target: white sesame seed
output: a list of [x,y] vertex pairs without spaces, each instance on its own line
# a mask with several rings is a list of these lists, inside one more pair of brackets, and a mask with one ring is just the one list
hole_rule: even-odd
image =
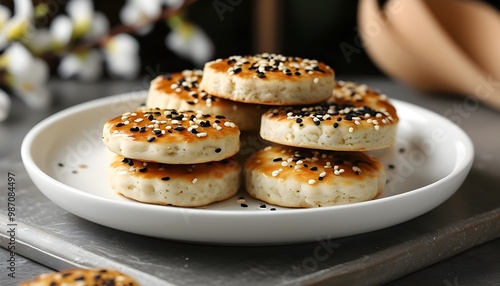
[[357,166],[353,166],[352,169],[356,174],[360,174],[361,173],[361,169]]
[[319,81],[319,78],[314,78],[313,81],[316,85]]
[[316,180],[312,179],[310,179],[309,181],[308,179],[308,184],[310,184],[311,185],[316,183]]
[[207,133],[205,132],[201,132],[196,134],[198,138],[205,137],[207,136]]
[[286,166],[288,165],[288,162],[284,161],[280,163],[282,164],[281,165],[285,167]]
[[268,146],[263,149],[266,151],[270,151],[272,148],[272,146]]
[[277,170],[276,170],[272,172],[272,176],[275,177],[279,175],[279,171]]
[[352,133],[354,130],[353,126],[352,128],[351,126],[348,131],[350,132],[348,133]]
[[219,131],[223,129],[222,128],[221,126],[217,126],[216,129],[217,130]]
[[380,128],[380,126],[378,125],[374,125],[374,129],[378,131]]
[[319,174],[319,177],[325,177],[326,176],[326,172],[323,172]]
[[194,178],[192,181],[193,184],[196,184],[198,180],[197,178]]

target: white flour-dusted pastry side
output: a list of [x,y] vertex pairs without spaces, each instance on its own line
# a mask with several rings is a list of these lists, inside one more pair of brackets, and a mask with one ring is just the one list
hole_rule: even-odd
[[144,203],[190,207],[196,207],[203,206],[230,198],[239,190],[241,182],[241,166],[236,160],[231,158],[220,161],[197,164],[186,164],[178,165],[144,162],[116,155],[112,159],[110,167],[110,181],[112,189],[126,197]]

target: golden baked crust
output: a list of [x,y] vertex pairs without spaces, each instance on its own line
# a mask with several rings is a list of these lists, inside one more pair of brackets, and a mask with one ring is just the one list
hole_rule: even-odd
[[293,105],[317,103],[327,99],[331,94],[334,83],[334,71],[327,65],[316,60],[305,59],[297,57],[286,57],[282,55],[265,53],[251,56],[233,56],[226,59],[220,59],[206,63],[204,67],[204,75],[200,85],[200,89],[216,96],[236,101],[269,105]]
[[240,144],[239,138],[240,132],[237,126],[231,121],[220,115],[214,115],[191,111],[179,111],[172,109],[142,108],[133,112],[127,112],[105,123],[103,130],[103,140],[110,151],[123,156],[144,161],[150,161],[173,164],[181,164],[200,163],[221,160],[230,157],[238,152]]
[[59,272],[56,272],[47,274],[43,274],[30,281],[21,282],[20,286],[79,286],[86,285],[107,286],[111,285],[118,286],[139,286],[140,284],[135,280],[127,275],[114,270],[106,269],[70,269]]
[[349,82],[340,82],[336,84],[332,95],[327,101],[320,104],[308,106],[287,106],[272,108],[262,116],[260,134],[264,139],[277,143],[290,146],[328,150],[349,151],[361,151],[379,149],[392,146],[396,138],[397,126],[399,120],[395,109],[386,96],[370,89],[365,85],[361,85]]
[[247,104],[216,97],[198,88],[204,72],[200,70],[185,70],[181,72],[158,76],[152,81],[147,95],[146,106],[151,108],[155,108],[185,110],[199,110],[206,113],[223,115],[230,119],[237,125],[240,130],[259,130],[260,124],[260,117],[268,108],[264,106],[255,104]]
[[267,147],[257,152],[248,158],[244,166],[246,191],[252,196],[268,203],[288,207],[320,207],[354,203],[373,199],[382,192],[386,181],[386,177],[383,165],[377,158],[362,152],[351,152],[323,151],[275,145]]

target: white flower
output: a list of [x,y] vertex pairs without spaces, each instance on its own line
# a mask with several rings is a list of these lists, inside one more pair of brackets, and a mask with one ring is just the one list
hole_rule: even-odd
[[138,27],[136,32],[142,35],[149,33],[152,29],[153,25],[148,23],[153,19],[159,17],[161,10],[161,0],[128,0],[121,10],[120,13],[120,19],[124,24],[132,26]]
[[57,47],[63,47],[70,42],[73,31],[73,27],[72,20],[68,16],[64,15],[58,15],[52,20],[50,28],[50,32],[52,37],[53,44]]
[[63,57],[59,66],[58,67],[58,72],[61,77],[66,79],[72,77],[76,77],[84,81],[92,81],[96,80],[101,76],[102,72],[102,57],[99,51],[92,49],[78,54],[74,53],[69,54]]
[[6,62],[6,70],[8,74],[8,83],[16,95],[20,97],[30,108],[39,109],[47,107],[50,102],[50,95],[45,86],[49,75],[49,67],[43,60],[33,57],[27,49],[21,44],[15,41],[5,52],[2,56],[2,60]]
[[29,108],[36,109],[43,109],[49,106],[51,99],[49,91],[46,87],[46,83],[48,79],[49,71],[48,65],[43,60],[35,58],[30,65],[30,69],[22,74],[14,76],[13,79],[12,88],[15,94],[23,100]]
[[94,12],[94,8],[92,0],[72,0],[67,3],[66,10],[71,19],[73,23],[73,37],[78,38],[86,34],[91,30]]
[[[4,23],[0,33],[0,48],[6,47],[7,43],[21,38],[27,36],[28,32],[32,30],[33,12],[33,4],[31,0],[14,0],[14,8],[16,13]],[[8,15],[4,10],[4,17]]]
[[139,51],[139,44],[135,38],[127,34],[117,34],[109,39],[104,47],[104,51],[106,56],[106,60],[109,72],[113,76],[130,79],[135,78],[139,71],[140,61],[138,53]]
[[11,106],[11,100],[7,93],[4,91],[0,89],[0,122],[5,120],[8,117],[10,108]]
[[30,66],[34,59],[32,55],[23,45],[18,42],[14,42],[7,48],[2,56],[5,60],[6,64],[6,68],[9,73],[15,76],[21,75],[22,74],[29,70]]
[[214,53],[214,45],[210,39],[205,33],[205,32],[198,27],[193,25],[183,23],[178,26],[183,26],[185,27],[174,28],[167,36],[165,40],[166,46],[181,57],[191,60],[197,67],[202,67],[204,63],[212,57]]

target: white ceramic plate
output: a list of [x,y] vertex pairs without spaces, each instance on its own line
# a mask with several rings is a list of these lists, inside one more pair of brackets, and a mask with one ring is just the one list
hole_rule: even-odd
[[[144,204],[126,199],[111,190],[107,178],[106,148],[101,141],[101,130],[103,123],[112,117],[135,108],[145,100],[145,94],[140,92],[120,95],[96,100],[72,107],[49,117],[34,127],[25,138],[22,147],[22,156],[26,169],[37,187],[53,202],[69,212],[93,222],[124,231],[161,238],[185,241],[222,244],[273,244],[303,242],[353,235],[392,226],[416,217],[434,208],[450,197],[459,187],[469,172],[473,159],[473,145],[467,135],[451,121],[420,107],[393,99],[400,118],[397,142],[394,147],[373,153],[383,161],[389,177],[384,193],[376,200],[348,205],[308,209],[291,209],[272,206],[250,198],[243,190],[232,199],[203,208],[184,208]],[[256,135],[251,135],[243,138],[241,153],[248,154],[266,145]],[[246,208],[241,205],[241,196],[245,199]]]

